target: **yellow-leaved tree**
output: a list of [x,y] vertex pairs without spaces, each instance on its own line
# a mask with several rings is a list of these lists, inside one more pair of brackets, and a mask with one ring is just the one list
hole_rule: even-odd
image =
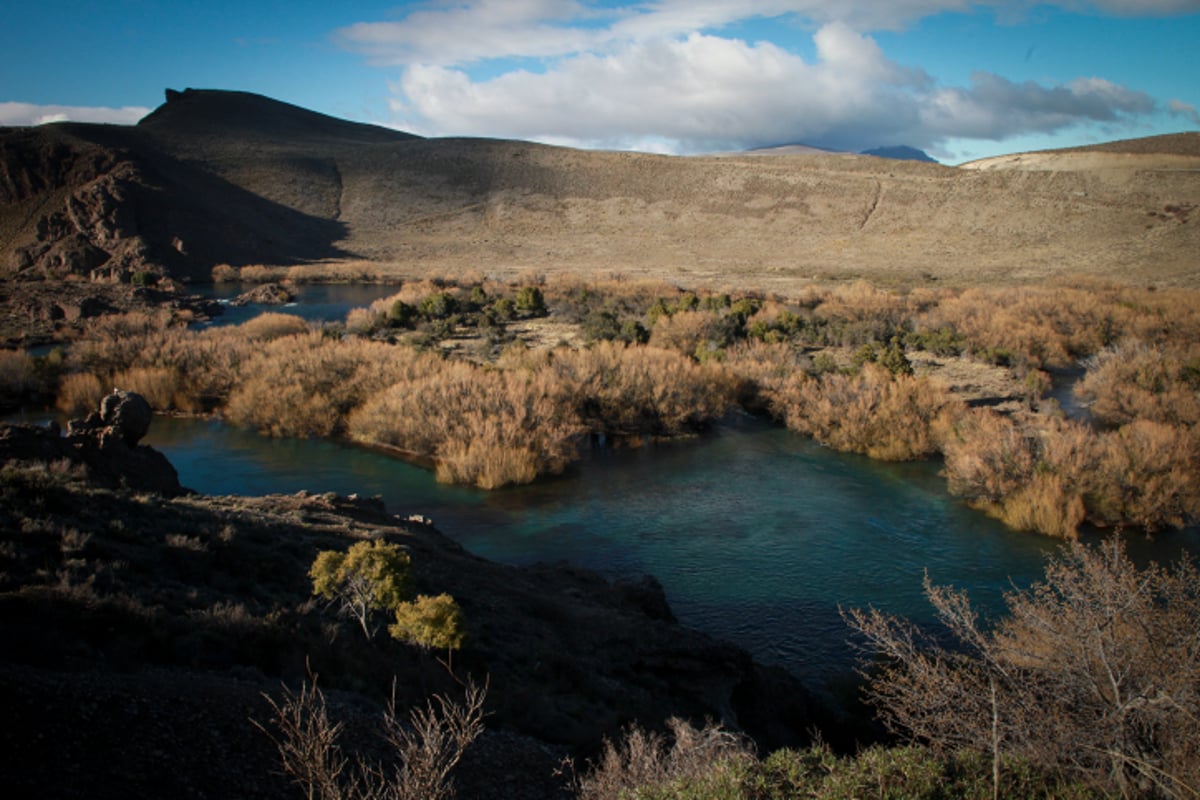
[[411,593],[409,569],[411,561],[409,555],[397,545],[379,540],[357,542],[345,552],[321,551],[308,572],[313,581],[313,593],[339,605],[339,612],[356,620],[369,640],[377,629],[370,624],[374,611],[390,611],[404,604]]

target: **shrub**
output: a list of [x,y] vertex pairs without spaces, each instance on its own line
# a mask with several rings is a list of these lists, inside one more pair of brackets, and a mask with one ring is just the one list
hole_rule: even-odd
[[465,637],[465,627],[461,609],[450,595],[444,593],[436,596],[419,595],[413,600],[395,606],[395,622],[387,629],[393,638],[418,646],[423,650],[442,649],[449,651],[462,649]]
[[1147,345],[1137,341],[1124,341],[1118,346],[1104,350],[1089,359],[1085,376],[1075,387],[1075,393],[1089,403],[1090,411],[1100,420],[1113,425],[1122,425],[1137,419],[1144,419],[1175,425],[1200,426],[1200,347],[1193,343],[1180,344],[1171,347]]
[[1115,431],[1098,434],[1080,423],[1044,415],[1031,415],[1016,419],[977,409],[945,429],[943,447],[950,490],[965,497],[975,506],[1012,526],[1072,539],[1086,517],[1102,524],[1132,524],[1150,531],[1166,526],[1183,527],[1200,517],[1200,446],[1192,431],[1147,420],[1138,421]]
[[938,453],[939,443],[936,433],[938,426],[962,413],[963,405],[944,387],[925,377],[895,375],[869,362],[856,376],[830,372],[811,379],[802,373],[793,374],[770,398],[772,413],[793,430],[812,436],[822,443],[837,450],[860,453],[882,460],[912,460]]
[[245,322],[238,326],[238,332],[250,342],[269,342],[283,337],[307,333],[309,329],[308,323],[303,319],[294,315],[274,312],[265,312]]
[[456,299],[452,294],[443,291],[430,294],[421,301],[418,307],[418,312],[427,319],[438,320],[447,318],[457,310],[458,304]]
[[429,370],[438,361],[437,357],[377,342],[359,340],[331,341],[316,331],[304,335],[284,337],[270,342],[243,364],[237,385],[230,394],[224,412],[233,423],[253,425],[263,432],[276,436],[329,436],[344,432],[350,412],[384,389],[400,380],[409,380]]
[[947,475],[951,492],[968,498],[972,505],[1014,527],[1072,539],[1086,514],[1083,500],[1084,490],[1079,481],[1082,475],[1095,470],[1097,455],[1094,436],[1081,424],[1040,416],[1027,418],[1023,423],[988,410],[973,410],[945,429],[943,445]]
[[539,286],[522,286],[517,292],[514,301],[514,305],[517,310],[531,316],[540,316],[546,314],[546,307],[543,293]]
[[1100,792],[1132,796],[1184,797],[1200,792],[1200,669],[1200,575],[1186,559],[1169,571],[1153,564],[1139,570],[1128,558],[1116,537],[1095,549],[1073,543],[1048,562],[1044,581],[1006,596],[1008,614],[993,626],[983,626],[964,593],[926,583],[926,594],[954,642],[941,645],[909,623],[874,611],[848,611],[846,618],[883,660],[870,675],[871,697],[891,729],[947,752],[971,751],[991,756],[997,794],[1004,756],[1015,756],[1051,774],[1079,781]]
[[410,557],[397,544],[376,540],[355,543],[344,553],[337,551],[320,551],[309,571],[313,586],[313,594],[323,597],[337,604],[341,613],[357,621],[367,639],[373,638],[374,628],[369,624],[374,611],[393,611],[405,603],[410,593]]
[[603,342],[582,350],[561,349],[552,352],[549,369],[560,381],[564,391],[569,393],[581,419],[591,432],[615,435],[655,434],[676,435],[693,431],[725,414],[736,399],[736,380],[718,364],[701,365],[678,353],[650,346],[626,346],[619,343]]
[[1194,431],[1150,420],[1138,420],[1100,437],[1098,466],[1081,474],[1088,491],[1088,509],[1094,518],[1106,524],[1132,524],[1152,532],[1165,526],[1181,528],[1200,519],[1200,444]]
[[56,404],[57,408],[70,415],[80,415],[89,413],[98,409],[100,402],[107,393],[99,378],[89,372],[67,374],[60,382]]
[[468,680],[463,700],[457,702],[437,693],[422,707],[411,709],[405,719],[399,715],[393,699],[382,716],[382,734],[396,762],[385,767],[359,755],[352,759],[340,747],[343,724],[332,720],[325,698],[314,682],[303,684],[299,693],[285,689],[281,701],[267,696],[273,714],[269,726],[254,722],[275,743],[284,771],[305,791],[310,800],[451,800],[454,796],[452,773],[468,747],[482,733],[486,689]]
[[32,357],[23,352],[10,350],[0,350],[0,409],[17,406],[27,397],[44,389],[37,373],[36,363]]
[[143,396],[155,410],[161,411],[172,410],[175,406],[175,394],[179,381],[176,369],[169,367],[134,367],[114,375],[113,385],[125,391],[132,391]]
[[371,399],[349,417],[349,433],[356,441],[396,448],[417,455],[436,458],[438,480],[495,488],[510,483],[526,483],[540,474],[560,472],[576,455],[575,437],[581,432],[577,415],[560,383],[550,373],[488,369],[467,363],[440,363],[423,375],[396,384]]
[[576,789],[579,800],[620,800],[633,797],[677,797],[681,786],[720,780],[723,775],[754,760],[750,745],[740,737],[711,723],[699,729],[678,717],[667,721],[671,738],[633,726],[629,727],[618,744],[606,739],[601,757],[577,781]]

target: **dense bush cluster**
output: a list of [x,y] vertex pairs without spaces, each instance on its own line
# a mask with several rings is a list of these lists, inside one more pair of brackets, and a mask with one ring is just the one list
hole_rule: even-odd
[[[55,366],[13,352],[0,361],[0,399],[56,389],[60,408],[73,412],[90,408],[112,385],[141,392],[160,410],[219,413],[274,435],[345,436],[433,461],[442,480],[496,487],[559,472],[574,459],[584,434],[677,436],[701,429],[736,405],[771,416],[831,447],[891,460],[944,456],[951,489],[1011,525],[1070,538],[1084,521],[1156,528],[1186,524],[1200,511],[1200,306],[1195,293],[1082,283],[986,289],[888,291],[859,282],[824,290],[812,286],[795,297],[684,291],[666,284],[617,278],[591,281],[531,278],[519,284],[431,279],[405,283],[394,295],[351,313],[344,324],[313,331],[296,317],[269,313],[241,326],[188,330],[188,317],[166,311],[100,318]],[[1007,377],[1024,406],[999,415],[985,408],[970,408],[919,364],[957,358],[988,364]],[[1065,420],[1042,398],[1052,384],[1045,371],[1079,362],[1088,368],[1077,389],[1095,424]],[[527,348],[514,330],[547,322],[576,332],[574,342],[551,337]]]

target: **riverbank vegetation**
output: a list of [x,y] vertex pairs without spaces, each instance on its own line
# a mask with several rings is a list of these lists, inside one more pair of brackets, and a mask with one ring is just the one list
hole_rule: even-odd
[[[1008,288],[886,290],[859,282],[828,287],[809,286],[794,297],[724,291],[690,291],[662,283],[609,277],[592,281],[531,275],[513,284],[478,277],[461,281],[427,278],[402,284],[395,294],[350,313],[343,323],[312,327],[295,317],[270,312],[242,325],[191,330],[188,314],[166,311],[107,316],[94,322],[55,369],[19,353],[4,354],[1,395],[30,395],[37,380],[57,394],[59,407],[72,412],[91,407],[111,385],[139,391],[161,411],[219,414],[272,435],[342,436],[433,463],[441,480],[494,488],[566,470],[590,435],[620,442],[695,434],[735,408],[766,414],[830,447],[892,461],[943,457],[950,490],[1012,526],[1070,538],[1085,523],[1157,529],[1188,524],[1200,515],[1200,295],[1190,290],[1157,290],[1086,281]],[[1084,368],[1075,394],[1084,411],[1066,416],[1047,392]]]
[[819,742],[805,749],[780,749],[761,758],[744,739],[711,723],[700,729],[678,718],[668,723],[669,735],[631,726],[620,739],[607,741],[600,756],[577,776],[578,797],[588,800],[616,800],[627,797],[702,800],[770,800],[774,798],[991,798],[1194,797],[1200,790],[1200,645],[1193,634],[1200,622],[1200,575],[1187,560],[1170,567],[1135,567],[1116,538],[1094,548],[1072,543],[1048,562],[1044,581],[1007,596],[1008,615],[983,625],[965,593],[926,583],[926,594],[952,639],[950,644],[909,622],[870,609],[843,612],[866,646],[868,695],[884,721],[903,741],[840,756]]

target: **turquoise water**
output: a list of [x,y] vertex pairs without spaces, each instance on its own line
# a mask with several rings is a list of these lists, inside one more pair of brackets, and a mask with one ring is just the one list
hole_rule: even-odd
[[[266,312],[291,314],[312,322],[324,322],[343,321],[351,309],[368,306],[377,299],[393,295],[399,290],[399,286],[370,284],[307,284],[296,287],[296,302],[283,305],[267,305],[253,304],[237,307],[224,303],[224,313],[201,326],[219,326],[239,324]],[[208,298],[227,301],[253,286],[240,284],[190,285],[188,291]]]
[[[934,464],[885,464],[830,451],[790,432],[741,416],[700,439],[621,450],[597,447],[565,476],[491,493],[437,484],[429,471],[363,448],[334,442],[273,439],[211,421],[157,419],[147,440],[174,463],[184,484],[208,494],[325,491],[383,496],[391,514],[426,514],[447,534],[478,555],[510,564],[564,561],[592,568],[611,578],[651,573],[661,581],[681,622],[743,646],[762,661],[777,664],[814,683],[855,664],[838,608],[872,605],[922,621],[931,620],[920,586],[926,570],[934,582],[967,589],[976,604],[991,614],[1002,608],[1002,592],[1037,579],[1056,544],[1045,537],[1008,530],[949,496]],[[1193,530],[1130,544],[1138,558],[1175,559],[1182,545],[1200,552],[1200,534]]]

